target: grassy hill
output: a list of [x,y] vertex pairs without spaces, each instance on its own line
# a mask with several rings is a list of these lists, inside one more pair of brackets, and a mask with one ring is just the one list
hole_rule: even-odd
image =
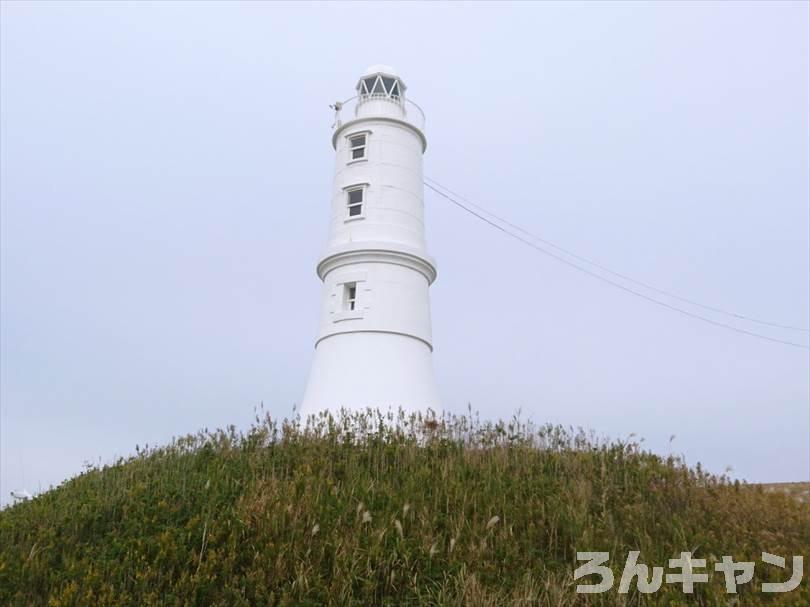
[[[810,605],[807,570],[799,590],[784,594],[760,594],[762,581],[784,581],[778,570],[760,562],[763,551],[788,557],[802,553],[810,562],[810,507],[780,492],[770,493],[688,468],[677,458],[661,458],[640,450],[637,444],[599,441],[580,432],[519,422],[483,423],[472,416],[420,419],[370,413],[296,423],[260,420],[245,434],[234,431],[201,432],[160,448],[138,449],[136,456],[85,473],[35,499],[0,512],[0,605],[515,605]],[[655,595],[617,594],[618,583],[628,550],[641,550],[640,562],[667,567],[669,559],[689,550],[712,565],[724,555],[757,563],[754,581],[741,587],[736,599],[726,594],[722,575],[710,572],[709,584],[698,584],[694,595],[684,595],[680,586],[665,583]],[[606,594],[578,595],[573,578],[577,551],[610,551],[617,584]]]

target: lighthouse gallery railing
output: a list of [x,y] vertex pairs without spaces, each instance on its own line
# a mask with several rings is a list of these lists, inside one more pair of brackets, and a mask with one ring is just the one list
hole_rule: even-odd
[[338,102],[331,106],[335,111],[335,118],[333,129],[339,128],[346,122],[353,120],[358,117],[357,113],[359,105],[364,103],[381,102],[393,104],[401,110],[402,114],[396,117],[416,127],[421,131],[425,131],[425,115],[422,109],[415,103],[401,97],[396,98],[383,94],[371,94],[369,95],[355,96],[343,102]]

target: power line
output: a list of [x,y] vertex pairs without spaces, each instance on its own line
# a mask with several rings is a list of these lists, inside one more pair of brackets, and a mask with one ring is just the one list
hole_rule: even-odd
[[[726,315],[737,319],[781,329],[810,332],[810,329],[788,325],[780,324],[743,315],[698,302],[659,288],[611,269],[597,262],[577,254],[526,230],[519,226],[497,215],[444,186],[435,180],[425,176],[426,180],[484,213],[496,219],[500,222],[516,230],[537,241],[541,242],[578,260],[589,264],[603,271],[650,290],[680,301],[714,312]],[[424,185],[429,185],[426,181]]]
[[675,306],[637,291],[594,272],[537,245],[533,242],[521,236],[510,231],[484,216],[469,208],[451,196],[440,190],[429,183],[425,182],[427,187],[463,210],[509,236],[535,249],[540,252],[576,269],[588,275],[631,294],[671,310],[692,318],[739,333],[769,341],[804,349],[810,349],[810,347],[803,344],[775,338],[743,329],[714,320]]

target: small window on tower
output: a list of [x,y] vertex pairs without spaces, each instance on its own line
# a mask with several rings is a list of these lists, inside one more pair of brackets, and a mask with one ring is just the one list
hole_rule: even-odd
[[347,197],[348,217],[357,217],[362,215],[362,210],[364,191],[362,187],[357,189],[349,190],[347,193]]
[[346,283],[344,286],[344,309],[347,311],[353,311],[356,309],[357,295],[357,283]]
[[366,134],[360,134],[349,138],[350,160],[356,160],[363,159],[367,156],[365,152],[366,146]]

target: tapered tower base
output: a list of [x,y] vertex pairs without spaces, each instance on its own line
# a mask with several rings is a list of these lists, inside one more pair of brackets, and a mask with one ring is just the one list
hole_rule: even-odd
[[354,410],[370,407],[384,410],[401,408],[407,412],[424,411],[429,408],[438,409],[440,401],[433,369],[431,351],[427,344],[412,337],[388,333],[356,332],[336,335],[322,340],[317,346],[307,390],[301,408],[303,416],[329,409],[334,412],[343,407]]

